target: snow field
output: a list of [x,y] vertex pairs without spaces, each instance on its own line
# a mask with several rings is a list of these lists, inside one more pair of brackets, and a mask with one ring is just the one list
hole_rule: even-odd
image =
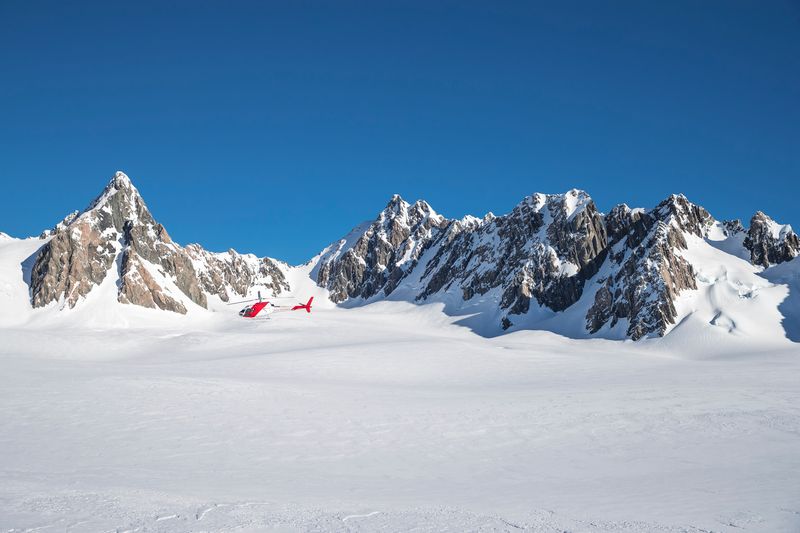
[[[0,250],[0,531],[134,532],[139,531],[535,531],[794,532],[800,530],[800,348],[785,337],[796,338],[798,271],[793,261],[759,276],[752,266],[697,239],[684,254],[698,269],[699,288],[679,297],[680,321],[668,337],[640,342],[573,339],[542,331],[519,331],[488,339],[459,324],[478,325],[484,302],[454,318],[442,312],[446,302],[420,306],[394,300],[351,309],[335,308],[307,276],[312,265],[289,269],[286,276],[298,295],[315,297],[314,313],[285,313],[265,321],[240,320],[237,307],[211,301],[212,313],[191,305],[186,316],[118,304],[112,275],[73,310],[30,309],[25,278],[30,258],[42,241],[2,238]],[[537,316],[532,309],[531,325],[553,319],[567,335],[581,325],[579,314]]]
[[0,531],[32,529],[82,531],[403,530],[664,531],[794,531],[800,524],[798,363],[797,349],[753,353],[733,360],[685,358],[655,346],[607,341],[576,341],[541,332],[520,332],[490,340],[448,323],[438,308],[387,302],[356,310],[324,309],[256,323],[218,314],[211,320],[156,327],[103,330],[77,327],[4,329],[0,356],[5,381],[0,393]]

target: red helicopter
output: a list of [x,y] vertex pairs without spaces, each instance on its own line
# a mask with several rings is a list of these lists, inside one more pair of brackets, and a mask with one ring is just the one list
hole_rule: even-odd
[[[311,308],[314,297],[310,297],[306,304],[286,305],[277,305],[268,300],[263,300],[260,291],[258,291],[258,298],[231,303],[227,305],[237,305],[250,302],[258,302],[245,307],[239,311],[239,315],[245,318],[256,318],[259,314],[266,315],[276,312],[304,310],[311,314]],[[294,299],[291,297],[274,297],[270,300],[285,299]]]

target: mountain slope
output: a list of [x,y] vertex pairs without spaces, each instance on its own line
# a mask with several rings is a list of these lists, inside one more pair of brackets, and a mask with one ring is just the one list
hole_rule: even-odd
[[597,280],[603,286],[595,293],[594,302],[586,317],[586,326],[589,333],[595,333],[608,323],[611,328],[620,320],[625,320],[627,325],[626,335],[635,340],[650,335],[663,335],[678,319],[674,301],[683,290],[697,289],[694,267],[679,252],[687,248],[686,235],[703,236],[713,220],[706,210],[690,203],[685,197],[672,195],[651,211],[633,210],[624,205],[616,206],[609,215],[608,224],[611,235],[609,262],[611,267],[609,273]]
[[[671,195],[652,209],[632,208],[622,204],[603,215],[586,192],[574,189],[562,194],[532,194],[506,215],[447,219],[422,200],[410,204],[395,194],[375,219],[361,224],[300,267],[249,254],[209,252],[197,244],[177,245],[153,216],[127,175],[117,172],[100,195],[82,211],[72,213],[31,242],[38,244],[20,269],[10,266],[8,275],[24,276],[32,308],[73,308],[100,299],[181,314],[211,308],[260,291],[274,295],[297,291],[349,308],[387,299],[444,306],[445,313],[463,317],[460,322],[487,336],[523,329],[543,329],[574,337],[598,337],[635,340],[661,336],[696,323],[710,332],[757,336],[758,329],[796,340],[794,302],[798,290],[791,269],[774,266],[789,263],[800,253],[800,242],[790,226],[780,225],[759,211],[745,229],[739,221],[717,221],[709,212],[680,195]],[[753,322],[747,313],[765,320]],[[3,234],[1,242],[16,241]]]
[[273,260],[240,255],[231,250],[226,254],[210,254],[196,244],[185,248],[173,242],[165,228],[155,221],[139,193],[125,174],[118,172],[100,195],[84,211],[70,216],[50,231],[42,235],[48,239],[36,256],[30,279],[31,302],[35,308],[57,303],[72,308],[111,275],[118,286],[117,297],[119,302],[186,314],[189,304],[207,308],[209,295],[228,302],[232,294],[244,296],[254,287],[266,287],[277,294],[289,288],[278,264]]
[[[317,283],[338,293],[335,301],[354,306],[386,298],[428,303],[443,302],[447,313],[472,316],[465,323],[487,335],[518,329],[547,329],[571,336],[595,336],[638,339],[663,336],[693,312],[680,301],[708,287],[703,273],[716,268],[733,268],[727,262],[748,258],[747,277],[765,289],[769,283],[758,277],[761,256],[778,262],[793,258],[796,235],[788,228],[769,223],[768,239],[757,222],[766,215],[758,214],[748,231],[737,221],[717,221],[709,212],[681,195],[672,195],[652,209],[632,209],[622,203],[606,215],[599,213],[589,195],[582,191],[573,190],[559,195],[534,194],[521,202],[508,215],[456,220],[437,218],[435,226],[423,232],[408,222],[406,211],[412,206],[396,197],[374,222],[363,224],[312,261]],[[382,227],[399,228],[402,235],[418,235],[410,248],[404,239],[392,239],[393,232],[379,232]],[[414,249],[413,262],[371,261],[371,257],[402,258],[407,249]],[[720,317],[706,321],[709,327],[720,327],[725,313],[719,309]],[[777,325],[781,318],[773,313],[757,311]],[[380,282],[366,275],[362,272],[378,272]],[[774,308],[778,302],[769,297],[765,306]],[[749,306],[760,309],[761,300]]]
[[352,233],[335,245],[331,246],[318,258],[314,272],[318,285],[328,288],[332,300],[338,303],[350,298],[368,299],[380,293],[387,297],[414,267],[421,254],[442,232],[450,222],[433,211],[427,203],[419,201],[412,205],[404,201],[399,195],[395,195],[374,221],[360,230],[360,235]]

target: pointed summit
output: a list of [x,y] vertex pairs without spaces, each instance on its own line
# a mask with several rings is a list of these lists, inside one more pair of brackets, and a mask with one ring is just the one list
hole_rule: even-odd
[[119,182],[123,183],[127,183],[132,185],[132,183],[129,177],[123,171],[117,170],[119,171],[116,171],[113,178],[112,179]]
[[128,191],[132,193],[139,194],[138,189],[134,185],[131,179],[128,175],[121,171],[116,171],[114,175],[109,182],[108,187],[112,187],[118,190]]
[[[99,196],[82,212],[69,215],[51,231],[52,238],[41,250],[34,265],[31,284],[31,299],[34,307],[41,307],[53,302],[61,301],[72,307],[105,279],[110,272],[122,276],[125,272],[115,272],[118,255],[123,254],[125,259],[132,257],[128,250],[135,250],[137,254],[156,264],[162,261],[162,256],[166,249],[157,249],[156,244],[171,246],[172,242],[163,227],[155,221],[128,176],[121,172],[116,172]],[[181,309],[162,297],[163,308]]]
[[212,294],[227,302],[232,294],[244,296],[255,285],[270,288],[276,294],[289,288],[279,267],[267,258],[260,259],[230,251],[226,254],[210,254],[197,245],[184,248],[172,241],[164,227],[153,218],[141,196],[125,173],[118,170],[107,184],[103,191],[84,211],[70,215],[47,235],[52,237],[38,252],[32,271],[30,288],[31,302],[34,307],[42,307],[54,303],[72,307],[102,282],[116,284],[118,302],[186,314],[190,305],[207,306],[207,295]]
[[424,250],[451,222],[435,212],[426,202],[419,200],[412,205],[407,202],[398,194],[394,194],[375,220],[358,227],[356,231],[339,240],[339,244],[321,256],[313,271],[316,282],[330,291],[330,298],[337,303],[352,298],[370,299],[380,293],[388,296],[403,278],[409,273]]
[[120,232],[126,221],[142,221],[146,224],[155,225],[155,222],[139,192],[125,173],[117,171],[107,184],[99,196],[94,199],[73,221],[88,217],[99,217],[103,219],[102,224],[104,229],[112,225]]
[[593,208],[594,204],[592,198],[586,191],[574,188],[561,195],[555,195],[558,199],[557,202],[562,210],[569,220],[573,219],[583,211],[591,206]]
[[129,177],[122,172],[116,172],[99,196],[84,211],[69,216],[52,230],[52,239],[41,249],[34,264],[31,281],[31,300],[34,307],[41,307],[53,302],[61,302],[71,307],[109,276],[119,277],[119,301],[181,312],[186,312],[186,307],[159,287],[152,276],[142,268],[140,259],[161,267],[164,272],[177,274],[176,283],[186,296],[199,305],[205,305],[205,297],[197,289],[179,249],[171,240],[165,229],[155,221]]
[[419,209],[426,212],[430,212],[434,210],[430,206],[425,200],[419,199],[413,204],[415,208]]
[[133,184],[132,181],[128,175],[121,171],[117,171],[108,182],[100,196],[98,198],[112,194],[118,191],[127,191],[138,194],[138,191]]
[[674,225],[684,232],[690,233],[700,237],[705,237],[710,227],[714,224],[715,220],[711,214],[704,208],[689,201],[687,197],[683,194],[672,194],[656,206],[651,213],[656,219],[666,224]]
[[394,194],[386,205],[384,211],[389,211],[398,212],[405,207],[407,208],[410,205],[398,194]]

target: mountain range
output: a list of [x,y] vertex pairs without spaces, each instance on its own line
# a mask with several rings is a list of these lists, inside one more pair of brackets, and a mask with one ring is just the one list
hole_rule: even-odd
[[562,194],[534,194],[525,198],[506,215],[447,219],[422,200],[410,204],[395,194],[374,220],[364,222],[303,265],[292,266],[275,259],[236,252],[212,253],[195,244],[180,246],[154,218],[128,176],[118,171],[105,188],[83,211],[75,211],[38,237],[35,252],[22,263],[31,308],[64,310],[86,305],[88,296],[107,283],[119,303],[183,314],[255,295],[257,291],[276,296],[314,289],[341,307],[361,306],[384,300],[441,305],[445,313],[462,317],[462,323],[487,336],[522,329],[543,329],[577,338],[592,337],[636,340],[667,335],[681,327],[745,337],[776,334],[800,342],[800,281],[800,240],[790,226],[778,224],[761,211],[755,213],[746,227],[738,220],[721,221],[682,195],[672,195],[650,209],[617,205],[604,215],[586,192],[574,189]]

